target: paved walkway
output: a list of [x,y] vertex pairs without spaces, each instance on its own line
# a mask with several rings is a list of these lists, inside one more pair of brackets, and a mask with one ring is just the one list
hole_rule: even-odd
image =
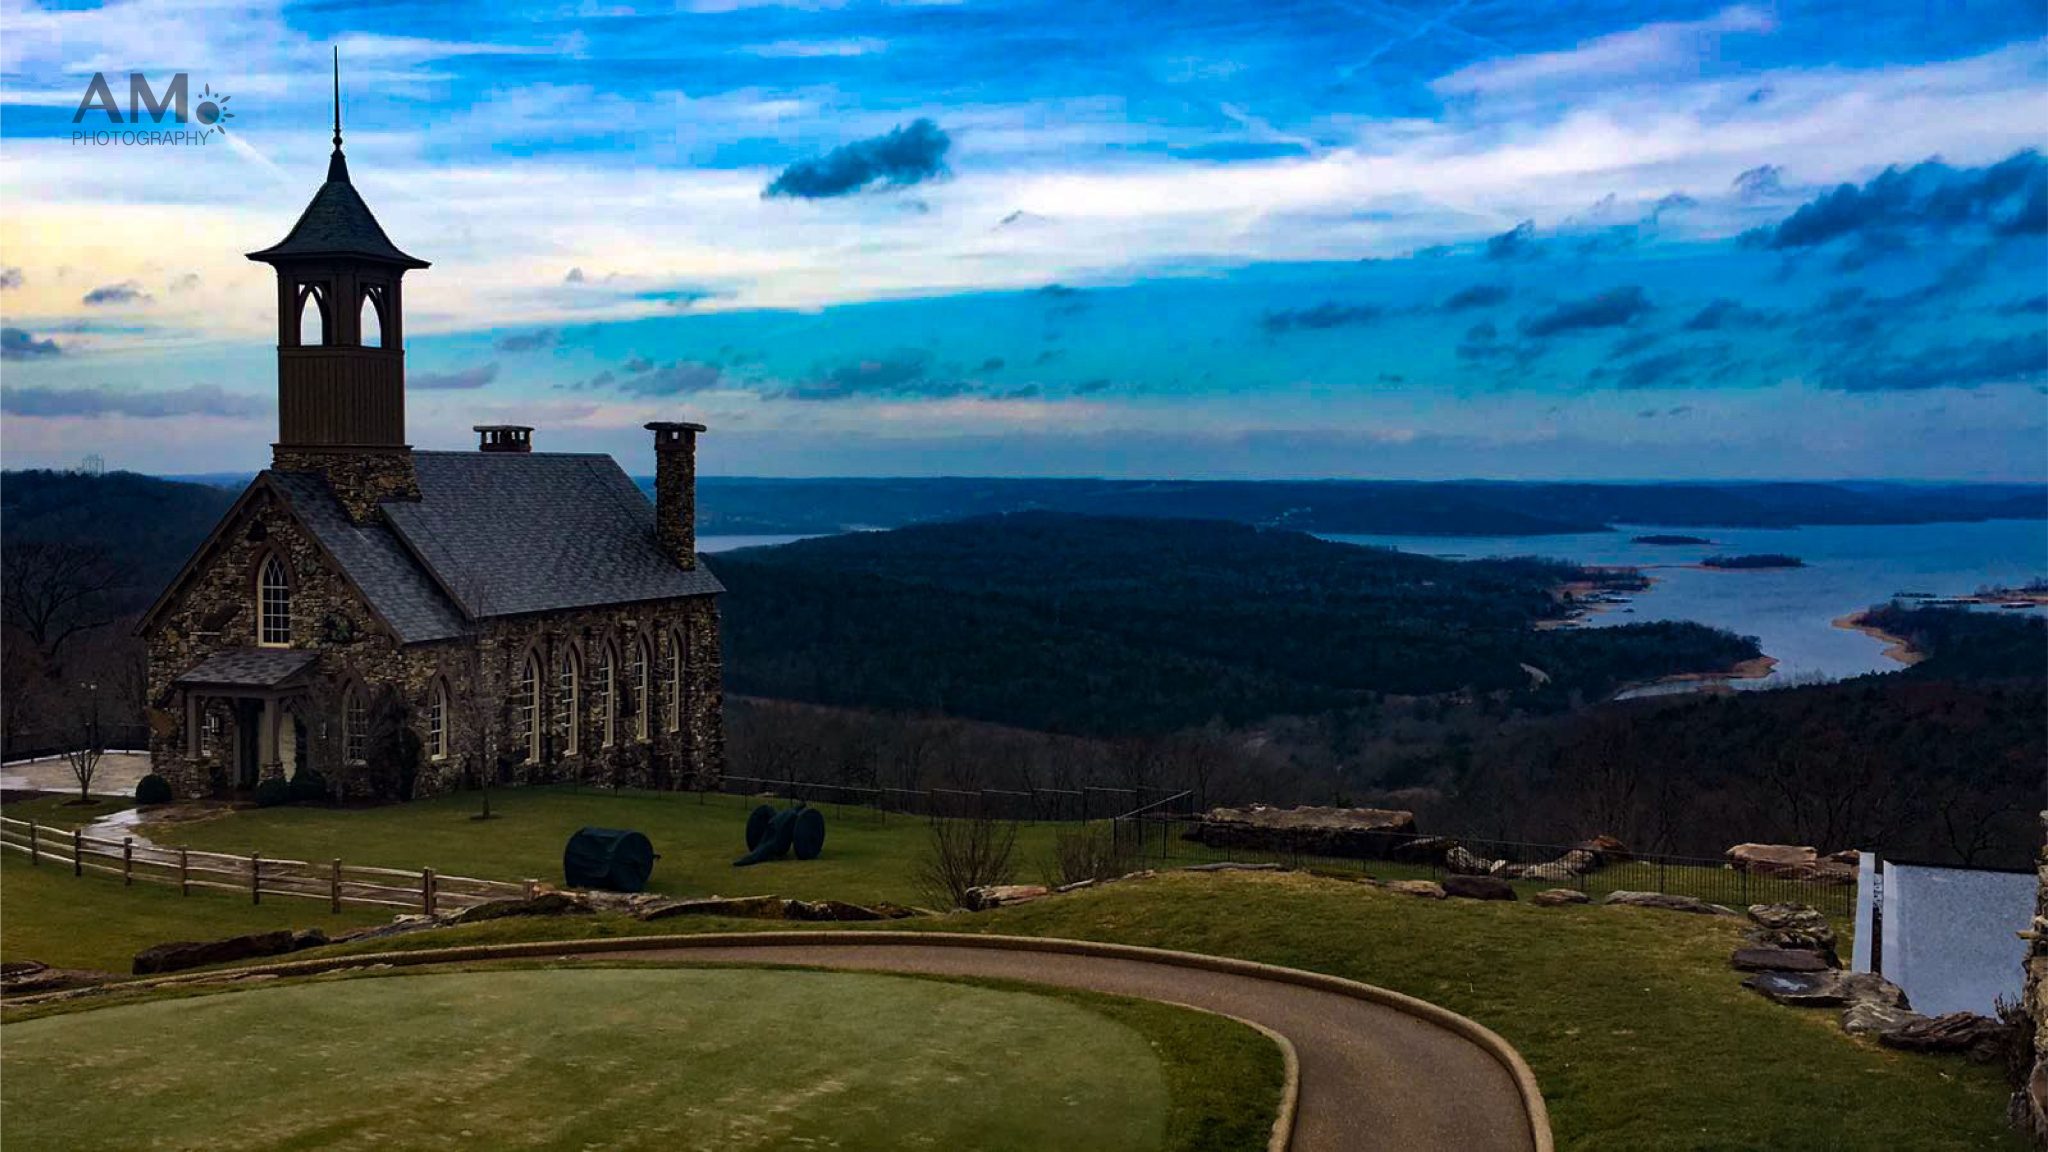
[[[69,763],[60,755],[31,760],[11,762],[0,767],[0,789],[78,793],[78,785]],[[92,795],[132,799],[138,782],[151,769],[151,757],[146,753],[124,752],[107,752],[97,766],[91,790]]]
[[1007,979],[1185,1004],[1257,1022],[1288,1038],[1298,1051],[1300,1092],[1292,1152],[1329,1152],[1382,1149],[1528,1152],[1534,1147],[1529,1118],[1512,1076],[1489,1052],[1459,1034],[1396,1009],[1332,992],[1255,977],[1130,959],[1004,949],[861,943],[792,946],[767,943],[603,953],[608,959],[789,963],[818,967]]

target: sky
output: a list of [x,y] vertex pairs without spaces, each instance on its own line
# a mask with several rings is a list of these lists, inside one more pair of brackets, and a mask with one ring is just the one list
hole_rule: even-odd
[[[472,423],[531,423],[538,450],[609,451],[636,474],[653,469],[648,419],[703,421],[701,469],[723,475],[1056,475],[1178,477],[2048,479],[2048,7],[2022,2],[1768,4],[1366,0],[1081,4],[559,0],[479,5],[134,1],[76,8],[0,1],[0,457],[9,468],[78,464],[176,474],[260,469],[276,433],[273,273],[242,255],[280,240],[324,177],[332,127],[330,53],[339,48],[346,153],[355,183],[398,246],[433,264],[405,280],[409,438],[420,448],[473,447]],[[73,122],[97,71],[126,117],[132,71],[161,91],[179,71],[234,115],[197,145],[99,144],[74,132],[119,129],[97,105]]]

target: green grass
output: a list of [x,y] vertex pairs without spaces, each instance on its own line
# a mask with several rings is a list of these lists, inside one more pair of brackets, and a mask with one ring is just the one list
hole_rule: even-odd
[[332,915],[324,902],[273,897],[255,906],[244,896],[201,890],[182,898],[174,887],[142,883],[127,888],[118,878],[91,874],[74,878],[68,864],[45,860],[41,866],[31,866],[25,856],[9,851],[0,856],[0,960],[38,960],[58,967],[89,968],[127,974],[135,952],[154,944],[182,940],[203,940],[275,929],[320,927],[331,935],[347,929],[388,922],[388,914],[354,907]]
[[[913,878],[915,865],[929,832],[919,817],[881,814],[869,809],[826,806],[827,837],[823,856],[807,863],[788,859],[735,870],[730,862],[745,853],[745,815],[760,799],[713,794],[627,793],[535,787],[492,793],[493,821],[475,821],[479,798],[473,792],[366,811],[295,806],[237,811],[197,822],[144,828],[155,842],[212,851],[318,861],[339,857],[348,863],[404,868],[433,867],[443,873],[489,879],[562,881],[561,855],[567,839],[583,826],[632,828],[648,834],[659,856],[649,889],[676,896],[767,894],[916,905],[930,900]],[[1020,825],[1018,846],[1029,880],[1050,849],[1055,825]]]
[[1280,1054],[1260,1035],[1231,1021],[1165,1006],[1092,995],[882,975],[727,968],[564,967],[319,980],[81,1011],[10,1025],[3,1100],[9,1148],[597,1147],[677,1149],[975,1147],[1031,1149],[1153,1149],[1199,1152],[1262,1148],[1278,1093]]
[[82,805],[75,793],[50,793],[29,798],[10,801],[0,808],[0,816],[68,829],[81,826],[108,814],[134,807],[130,800],[94,797]]

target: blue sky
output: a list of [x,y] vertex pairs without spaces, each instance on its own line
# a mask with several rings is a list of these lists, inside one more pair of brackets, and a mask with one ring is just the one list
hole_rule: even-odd
[[[410,435],[417,446],[466,447],[475,422],[535,423],[540,448],[605,450],[646,471],[646,419],[704,420],[704,469],[721,474],[1053,474],[1169,476],[2048,478],[2048,16],[2038,3],[1977,4],[1959,12],[1920,4],[1133,3],[568,3],[455,6],[139,2],[60,10],[4,0],[0,14],[0,451],[9,467],[71,464],[88,452],[139,471],[184,472],[260,468],[274,434],[271,274],[240,256],[282,236],[325,172],[329,50],[341,47],[350,170],[394,240],[435,265],[407,279]],[[74,145],[72,117],[92,73],[182,72],[232,99],[229,132],[195,148]]]

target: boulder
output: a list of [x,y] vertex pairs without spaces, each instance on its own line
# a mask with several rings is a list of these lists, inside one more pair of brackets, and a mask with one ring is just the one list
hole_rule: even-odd
[[1537,893],[1531,897],[1531,903],[1540,906],[1557,906],[1569,904],[1585,904],[1590,902],[1589,894],[1573,888],[1551,888]]
[[1478,855],[1460,845],[1455,845],[1445,854],[1443,865],[1446,870],[1454,874],[1484,876],[1496,874],[1503,866],[1503,862]]
[[1777,1003],[1803,1007],[1837,1007],[1846,1004],[1849,998],[1840,974],[1833,972],[1814,972],[1810,973],[1770,971],[1757,973],[1743,980],[1743,985]]
[[774,919],[784,917],[787,902],[778,896],[766,895],[734,898],[714,897],[665,901],[643,907],[637,914],[638,919],[650,921],[685,915],[702,915],[741,918],[759,918]]
[[1964,1054],[1979,1062],[2003,1062],[2013,1039],[2013,1030],[1997,1019],[1966,1012],[1958,1012],[1909,1022],[1896,1029],[1878,1034],[1880,1043],[1888,1047],[1909,1051]]
[[993,885],[971,888],[966,891],[964,907],[972,911],[980,911],[1028,902],[1042,898],[1049,894],[1049,889],[1043,885],[1013,885]]
[[192,968],[285,954],[295,950],[295,934],[288,929],[269,932],[244,935],[203,942],[170,942],[146,948],[135,955],[131,969],[134,975],[160,974]]
[[1889,1006],[1874,1002],[1852,1002],[1843,1010],[1840,1023],[1845,1032],[1855,1035],[1882,1035],[1927,1018],[1906,1008]]
[[511,917],[587,914],[595,910],[587,903],[572,892],[551,890],[537,893],[533,896],[486,901],[461,910],[448,917],[448,922],[459,924]]
[[1441,900],[1447,898],[1447,893],[1443,885],[1433,881],[1423,880],[1397,880],[1386,883],[1386,890],[1425,898]]
[[1827,959],[1812,951],[1765,947],[1752,947],[1736,949],[1731,957],[1731,966],[1740,971],[1822,972],[1831,970],[1832,966]]
[[1616,890],[1602,899],[1601,904],[1654,908],[1700,914],[1733,916],[1737,915],[1733,910],[1688,896],[1642,891]]
[[15,996],[62,991],[96,986],[118,978],[115,974],[96,970],[55,968],[36,961],[16,961],[0,964],[0,996]]
[[1391,853],[1395,860],[1440,865],[1450,850],[1458,846],[1455,841],[1445,837],[1423,836],[1397,842]]
[[1597,866],[1603,866],[1632,859],[1632,855],[1623,843],[1616,838],[1602,834],[1581,841],[1574,846],[1574,851],[1590,853],[1596,858]]
[[1447,896],[1478,900],[1501,900],[1512,901],[1517,898],[1515,891],[1507,881],[1496,877],[1460,875],[1446,875],[1440,885]]
[[1873,973],[1839,973],[1840,984],[1849,1002],[1853,1004],[1869,1004],[1888,1008],[1905,1009],[1910,1007],[1904,990],[1880,975]]
[[1217,808],[1204,815],[1183,837],[1214,847],[1360,858],[1385,858],[1415,830],[1413,813],[1401,810],[1304,806],[1286,809],[1256,805],[1244,808]]
[[1747,935],[1750,941],[1758,946],[1812,951],[1823,955],[1832,966],[1839,966],[1835,933],[1825,916],[1810,905],[1791,903],[1751,905],[1747,911],[1749,919],[1758,926]]
[[1729,865],[1737,870],[1759,875],[1777,875],[1813,865],[1818,859],[1816,848],[1804,846],[1744,843],[1730,847],[1724,854]]

